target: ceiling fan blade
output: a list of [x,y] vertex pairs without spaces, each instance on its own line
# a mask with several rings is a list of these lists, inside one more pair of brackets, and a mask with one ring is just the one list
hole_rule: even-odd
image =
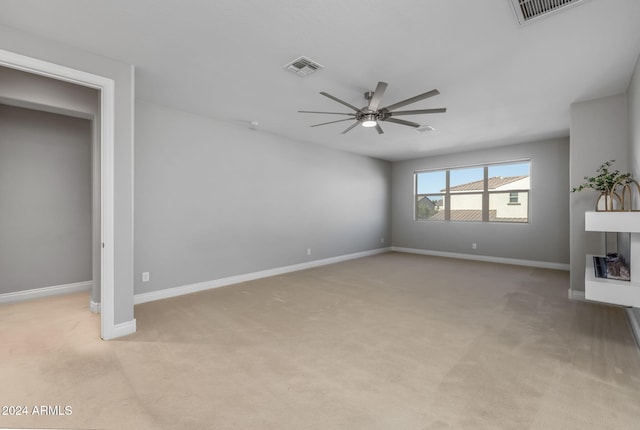
[[348,107],[352,109],[357,112],[360,110],[356,107],[325,92],[320,92],[320,94],[331,99]]
[[309,113],[322,114],[326,114],[345,115],[354,116],[357,114],[353,113],[334,112],[314,111],[297,111],[300,113]]
[[368,107],[370,111],[376,111],[381,101],[386,89],[388,84],[384,82],[378,82],[377,86],[374,92],[369,101]]
[[311,127],[315,127],[329,124],[346,121],[350,121],[354,119],[352,118],[346,118],[348,119],[344,119],[333,121],[322,123],[309,126]]
[[380,134],[384,134],[384,132],[379,123],[376,124],[376,129],[379,135]]
[[434,88],[434,90],[415,96],[388,106],[382,109],[390,111],[397,108],[408,105],[433,96],[440,94],[438,90]]
[[361,123],[358,121],[356,121],[356,122],[343,131],[341,134],[345,134],[354,128]]
[[384,120],[387,122],[390,122],[402,125],[410,126],[415,128],[420,127],[420,124],[413,122],[400,119],[392,118],[388,118]]
[[423,114],[442,113],[446,112],[447,108],[437,108],[433,109],[425,109],[417,110],[397,111],[389,112],[388,114],[389,116],[410,115]]

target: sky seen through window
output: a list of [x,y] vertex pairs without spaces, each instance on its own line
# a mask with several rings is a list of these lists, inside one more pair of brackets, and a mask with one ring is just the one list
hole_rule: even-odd
[[[445,170],[436,170],[438,171],[420,172],[417,175],[417,194],[437,194],[442,193],[446,186],[446,177]],[[525,162],[506,164],[489,165],[489,178],[499,176],[503,177],[529,175],[530,171],[530,161]],[[470,167],[468,168],[462,168],[450,169],[450,177],[451,187],[455,186],[481,180],[483,179],[483,167]]]

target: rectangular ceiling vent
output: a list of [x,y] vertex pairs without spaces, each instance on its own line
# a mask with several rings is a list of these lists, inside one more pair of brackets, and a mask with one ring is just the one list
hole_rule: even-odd
[[415,129],[416,132],[419,133],[424,133],[428,132],[436,130],[435,129],[435,128],[429,125],[424,125]]
[[318,63],[306,57],[302,56],[282,67],[293,72],[300,76],[305,77],[311,74],[324,67]]
[[526,24],[543,17],[566,10],[569,6],[575,6],[587,0],[510,0],[519,23],[522,25]]

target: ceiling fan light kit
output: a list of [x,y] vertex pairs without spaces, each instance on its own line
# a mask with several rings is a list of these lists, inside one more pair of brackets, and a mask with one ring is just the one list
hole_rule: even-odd
[[371,127],[375,127],[377,125],[377,121],[374,115],[372,114],[368,114],[363,117],[363,119],[361,123],[363,127],[367,127],[367,128]]
[[384,107],[379,107],[380,103],[388,85],[386,82],[378,82],[375,91],[368,91],[363,95],[368,102],[367,106],[359,108],[334,96],[325,92],[320,92],[320,94],[353,110],[356,113],[346,112],[302,111],[297,112],[304,113],[326,114],[337,115],[345,115],[351,118],[332,121],[311,125],[311,127],[315,127],[345,121],[357,121],[341,133],[345,134],[360,124],[364,127],[369,128],[375,127],[379,135],[384,133],[379,123],[384,121],[416,128],[421,127],[418,123],[397,118],[396,116],[440,113],[446,112],[446,108],[424,109],[400,111],[394,110],[439,94],[439,91],[435,89]]

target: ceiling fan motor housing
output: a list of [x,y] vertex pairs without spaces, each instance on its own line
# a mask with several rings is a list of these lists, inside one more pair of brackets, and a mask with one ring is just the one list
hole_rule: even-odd
[[371,111],[364,107],[363,109],[355,114],[355,119],[359,121],[367,120],[367,119],[379,121],[384,121],[390,116],[388,111],[383,109],[376,111]]

